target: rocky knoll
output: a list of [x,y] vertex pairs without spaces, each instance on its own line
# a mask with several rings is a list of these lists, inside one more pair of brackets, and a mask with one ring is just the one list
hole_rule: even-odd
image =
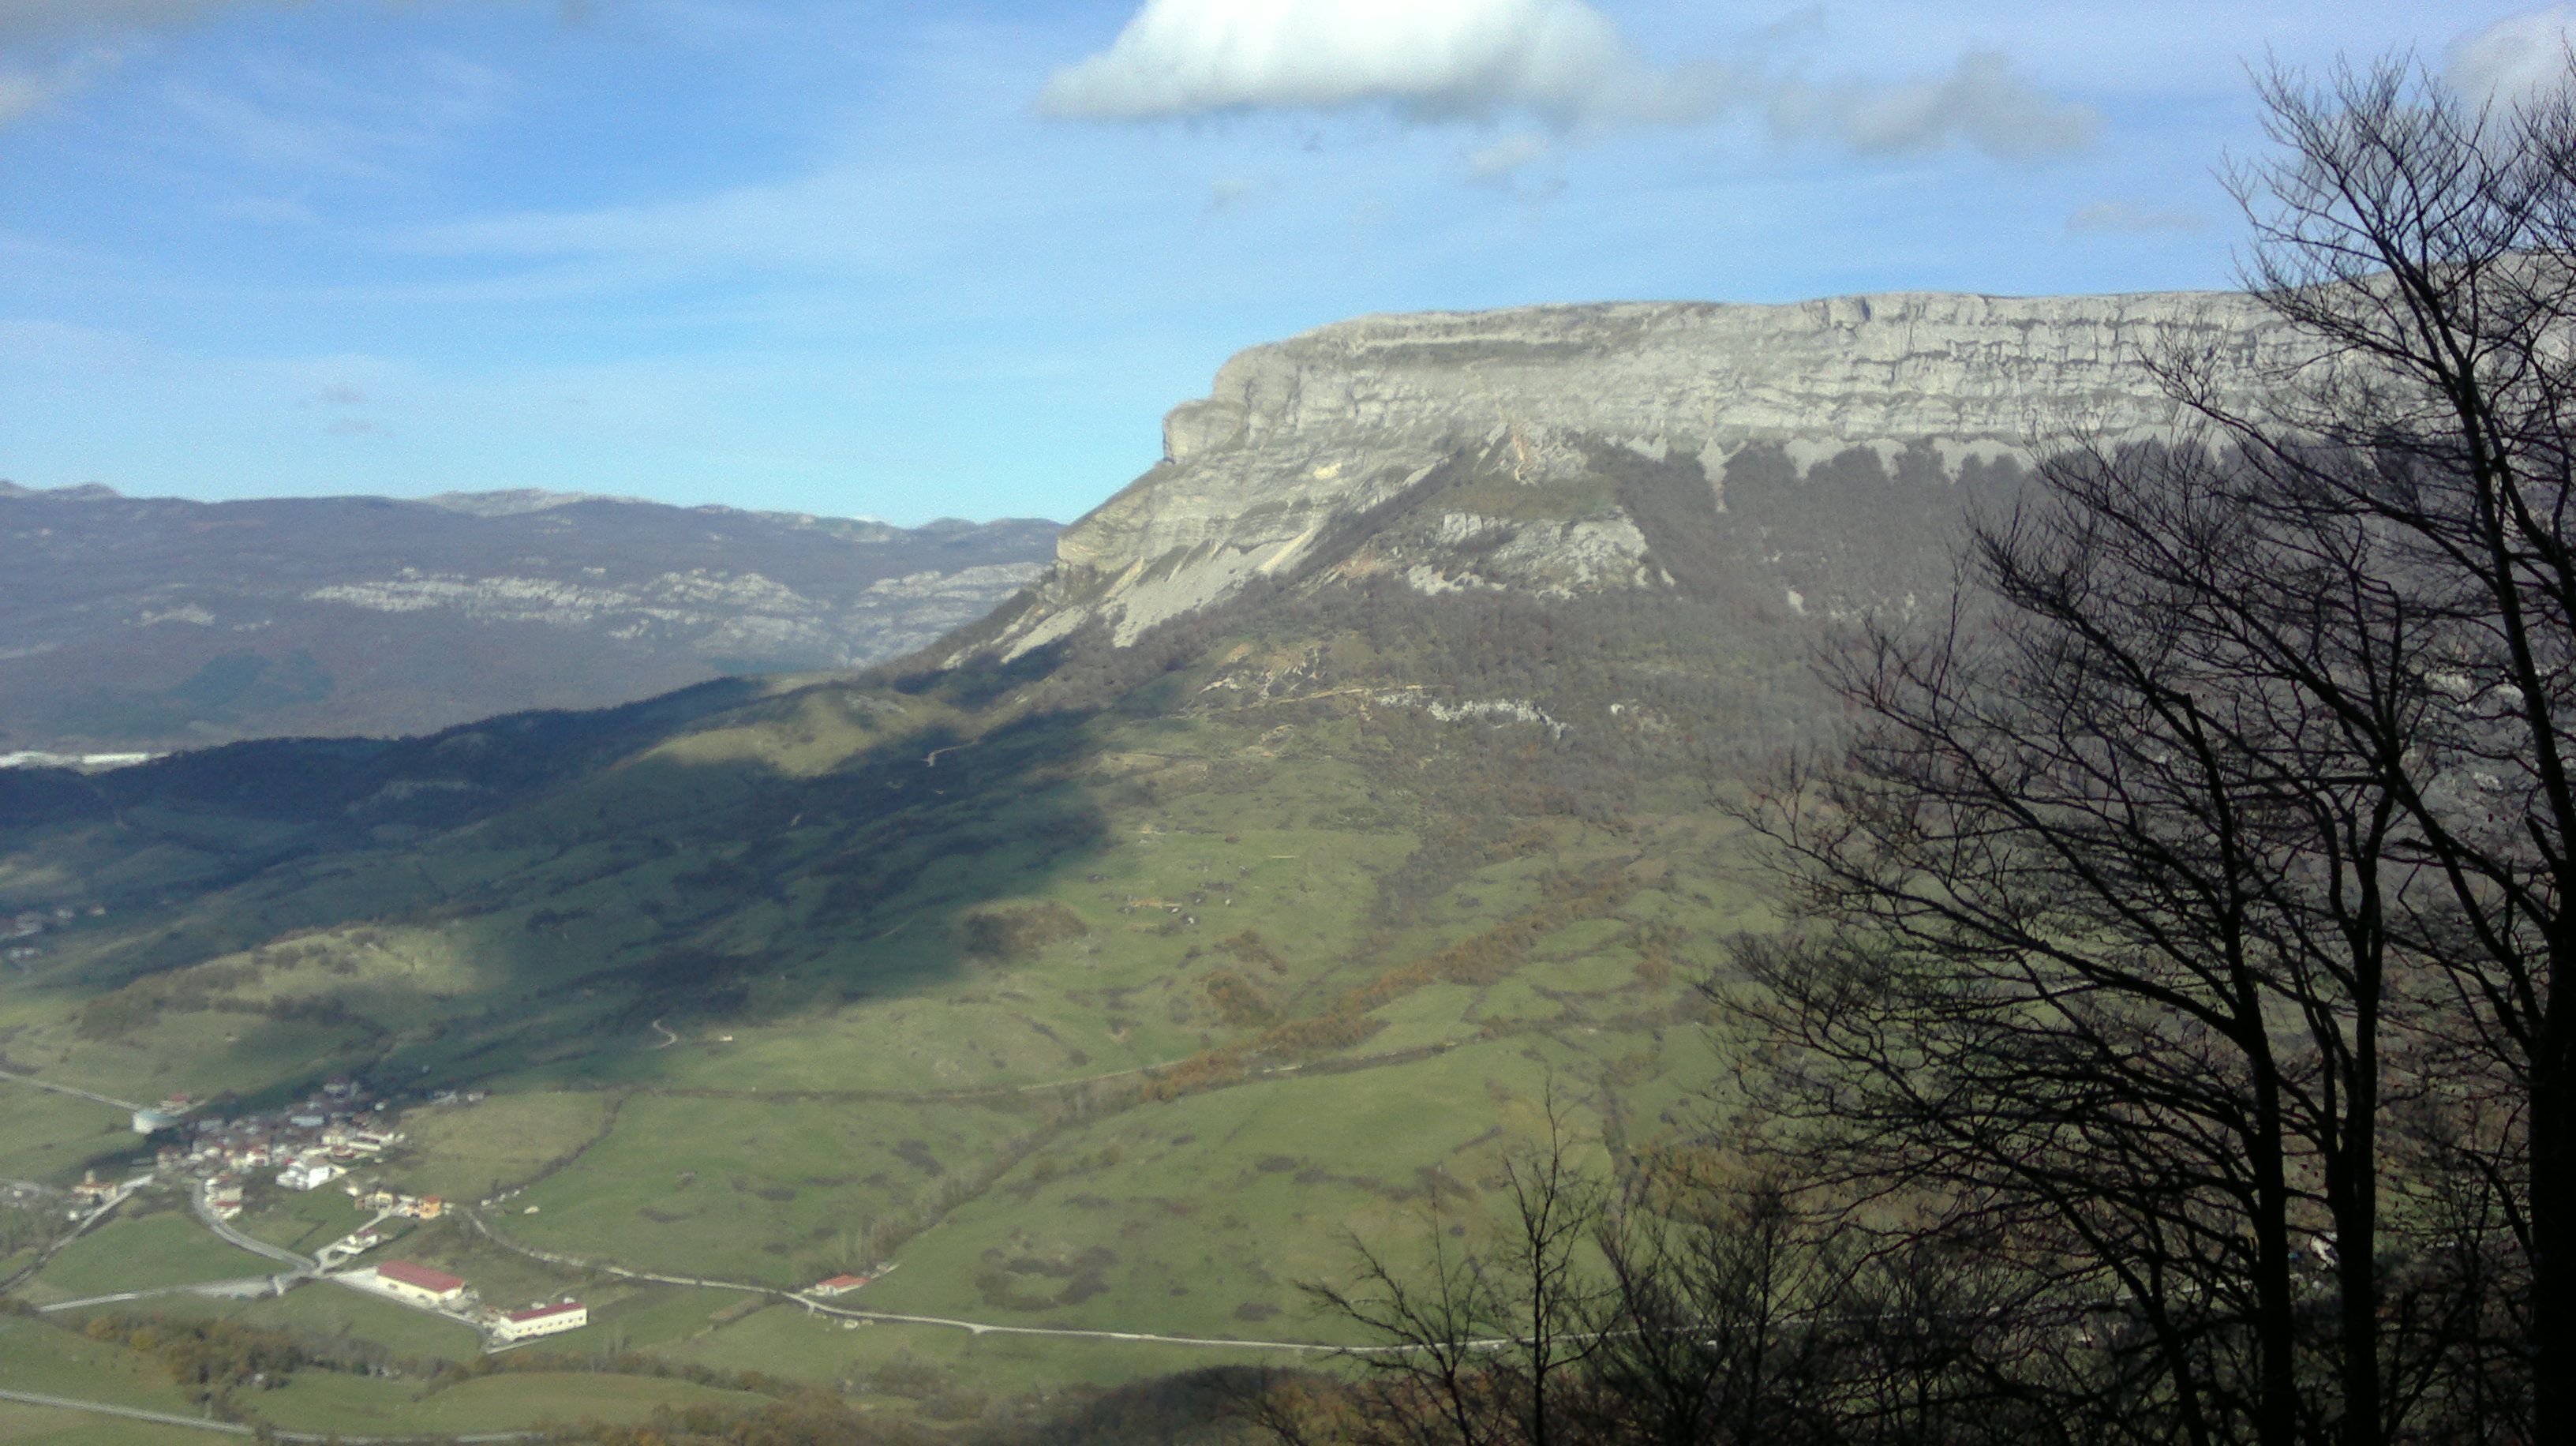
[[[1210,396],[1180,405],[1165,420],[1165,460],[1058,539],[1056,564],[999,638],[1004,652],[1022,651],[1100,621],[1123,643],[1149,625],[1230,597],[1252,579],[1316,567],[1400,576],[1424,595],[1475,587],[1561,592],[1713,583],[1679,574],[1711,566],[1794,613],[1901,596],[1922,581],[1959,513],[1961,491],[2014,480],[2035,449],[2077,431],[2120,440],[2165,434],[2173,416],[2144,361],[2167,347],[2212,348],[2233,364],[2279,359],[2287,341],[2238,295],[2179,293],[2033,299],[1902,292],[1782,305],[1616,304],[1360,318],[1241,353],[1220,369]],[[1425,484],[1445,465],[1473,470],[1478,486],[1449,489],[1403,531],[1327,561],[1318,550],[1347,545],[1354,524]],[[1656,545],[1632,482],[1654,472],[1665,532],[1684,524],[1702,533],[1697,546]]]
[[525,708],[601,707],[734,673],[851,667],[902,655],[983,614],[1038,574],[1058,527],[1045,521],[939,522],[911,530],[868,521],[529,492],[448,495],[421,503],[351,496],[209,503],[124,497],[98,486],[43,492],[0,485],[0,753],[170,750],[277,734],[410,734]]

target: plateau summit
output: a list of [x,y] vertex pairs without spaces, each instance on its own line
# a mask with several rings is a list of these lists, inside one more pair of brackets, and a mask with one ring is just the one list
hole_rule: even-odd
[[[1840,608],[1876,600],[1836,552],[1902,546],[1957,515],[1961,479],[2022,469],[2038,451],[2078,435],[2111,444],[2170,436],[2175,410],[2144,363],[2171,350],[2207,351],[2240,370],[2285,359],[2282,338],[2243,297],[2212,292],[2033,298],[1898,292],[1771,306],[1636,302],[1360,318],[1240,353],[1218,372],[1210,396],[1176,406],[1165,420],[1163,463],[1066,531],[1034,596],[997,640],[1007,650],[1026,649],[1100,621],[1124,641],[1157,622],[1229,597],[1247,580],[1296,572],[1351,526],[1462,456],[1523,488],[1506,506],[1445,508],[1412,533],[1368,549],[1363,567],[1391,570],[1424,595],[1461,588],[1670,588],[1678,579],[1627,504],[1581,481],[1642,464],[1698,474],[1722,532],[1735,532],[1777,598]],[[1783,510],[1822,509],[1805,528],[1783,521]]]

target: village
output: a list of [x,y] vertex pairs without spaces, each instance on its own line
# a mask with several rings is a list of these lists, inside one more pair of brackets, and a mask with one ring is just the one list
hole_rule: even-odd
[[[70,1219],[93,1221],[145,1186],[160,1184],[185,1189],[204,1223],[233,1244],[300,1267],[274,1280],[280,1291],[309,1278],[324,1280],[473,1326],[494,1351],[587,1325],[587,1307],[571,1297],[514,1307],[486,1305],[460,1277],[414,1262],[390,1259],[359,1269],[349,1264],[388,1243],[399,1221],[431,1222],[447,1217],[452,1206],[439,1195],[404,1192],[378,1179],[371,1169],[404,1143],[406,1135],[382,1122],[391,1100],[373,1100],[357,1081],[337,1076],[299,1104],[272,1110],[217,1117],[189,1096],[175,1095],[133,1113],[131,1128],[157,1144],[148,1167],[109,1181],[93,1170],[71,1190]],[[319,1249],[310,1262],[232,1228],[259,1190],[303,1193],[335,1186],[365,1218],[347,1233]],[[472,1103],[483,1095],[442,1091],[425,1104]]]
[[32,942],[51,929],[59,929],[83,917],[101,917],[108,912],[104,904],[90,904],[84,908],[60,904],[49,909],[29,909],[0,919],[0,959],[25,967],[32,961],[43,956],[43,946]]
[[[294,1268],[270,1278],[268,1287],[279,1293],[309,1280],[325,1281],[470,1326],[481,1333],[491,1353],[589,1325],[589,1307],[571,1295],[514,1306],[486,1303],[463,1277],[419,1262],[388,1258],[360,1267],[353,1263],[399,1240],[408,1222],[427,1223],[448,1218],[460,1208],[437,1194],[407,1192],[385,1182],[378,1169],[407,1139],[386,1117],[396,1100],[375,1097],[356,1079],[335,1075],[313,1096],[283,1108],[223,1115],[188,1095],[173,1095],[132,1112],[131,1129],[154,1144],[153,1153],[110,1180],[91,1169],[71,1191],[66,1217],[85,1230],[137,1193],[154,1185],[184,1190],[202,1223],[229,1243]],[[328,1188],[348,1197],[361,1220],[308,1258],[247,1234],[233,1224],[266,1192],[307,1194]],[[839,1273],[787,1294],[813,1307],[860,1290],[891,1266],[878,1266],[874,1273]],[[406,1102],[410,1107],[474,1104],[484,1092],[441,1090]]]

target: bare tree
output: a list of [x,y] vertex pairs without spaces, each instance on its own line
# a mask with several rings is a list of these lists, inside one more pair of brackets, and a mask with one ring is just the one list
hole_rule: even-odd
[[[1975,1243],[2043,1285],[2024,1310],[2097,1301],[2117,1315],[2099,1338],[2133,1373],[2093,1379],[2104,1429],[2196,1441],[2395,1440],[2439,1429],[2560,1440],[2576,1427],[2576,1028],[2554,985],[2575,958],[2576,794],[2564,729],[2576,667],[2576,539],[2567,534],[2576,240],[2576,121],[2564,100],[2483,112],[2391,62],[2314,87],[2276,74],[2262,88],[2282,157],[2234,173],[2255,230],[2247,286],[2294,342],[2291,364],[2251,373],[2241,350],[2159,360],[2183,416],[2171,447],[2076,446],[2047,463],[2021,511],[1977,528],[1961,604],[1934,636],[1875,631],[1835,661],[1830,680],[1861,720],[1849,756],[1776,790],[1753,815],[1795,875],[1811,934],[1747,947],[1757,1021],[1794,1056],[1777,1101],[1828,1144],[1860,1209],[1922,1208],[1932,1234]],[[2518,1333],[2525,1376],[2502,1384]]]
[[1398,1348],[1370,1357],[1364,1435],[1386,1441],[2293,1443],[2567,1439],[2576,1371],[2576,1027],[2554,986],[2576,955],[2576,765],[2561,727],[2576,691],[2576,538],[2570,538],[2567,405],[2576,377],[2576,115],[2564,101],[2480,112],[2395,63],[2262,88],[2283,158],[2234,173],[2256,231],[2246,278],[2296,360],[2258,372],[2246,349],[2158,358],[2177,424],[2164,446],[2079,440],[2046,462],[2018,508],[1976,525],[1953,608],[1931,628],[1868,628],[1826,668],[1855,725],[1841,754],[1790,772],[1745,808],[1792,887],[1799,927],[1739,946],[1747,986],[1716,991],[1768,1047],[1747,1069],[1765,1143],[1797,1172],[1797,1203],[1693,1180],[1614,1198],[1567,1172],[1561,1147],[1514,1165],[1518,1233],[1499,1251],[1435,1233],[1425,1274],[1365,1254],[1362,1288],[1318,1297]]
[[1838,1308],[1849,1264],[1808,1237],[1783,1192],[1767,1185],[1731,1186],[1673,1160],[1642,1172],[1618,1208],[1605,1212],[1598,1234],[1610,1287],[1596,1325],[1603,1339],[1587,1373],[1583,1409],[1587,1439],[1669,1446],[1716,1442],[1796,1444],[1834,1439],[1830,1416],[1835,1358],[1819,1323]]
[[2136,475],[2141,459],[2077,457],[2050,465],[2039,497],[2009,520],[1978,528],[1972,559],[1979,590],[1929,639],[1874,631],[1835,661],[1829,680],[1861,718],[1848,755],[1829,771],[1792,776],[1750,816],[1779,850],[1813,933],[1744,944],[1749,1016],[1789,1052],[1764,1102],[1825,1152],[1856,1221],[1893,1218],[1897,1235],[1945,1238],[2013,1262],[2027,1287],[2010,1309],[2035,1318],[2106,1306],[2123,1318],[2121,1369],[2095,1382],[2100,1425],[2138,1438],[2289,1443],[2314,1436],[2323,1417],[2377,1421],[2376,1399],[2338,1411],[2309,1391],[2301,1300],[2315,1240],[2371,1237],[2372,1193],[2339,1184],[2375,1129],[2386,936],[2377,919],[2388,820],[2334,749],[2228,639],[2196,628],[2165,575],[2240,567],[2248,538],[2218,499],[2185,489],[2097,489],[2134,509],[2106,521],[2092,484]]
[[2002,1277],[1939,1248],[1875,1253],[1819,1236],[1782,1189],[1724,1167],[1713,1173],[1684,1152],[1640,1162],[1619,1194],[1574,1170],[1563,1134],[1552,1134],[1510,1166],[1507,1220],[1481,1246],[1457,1247],[1435,1216],[1425,1257],[1406,1266],[1363,1248],[1355,1286],[1309,1288],[1330,1312],[1366,1328],[1373,1343],[1353,1353],[1365,1377],[1339,1392],[1313,1377],[1263,1383],[1240,1414],[1290,1446],[1330,1441],[1412,1446],[1533,1446],[1542,1441],[1591,1446],[1983,1446],[2058,1441],[2052,1400],[2006,1384],[1987,1364],[2010,1354],[1995,1338],[2047,1336],[1985,1287]]
[[2576,785],[2566,729],[2576,657],[2576,538],[2569,534],[2571,323],[2576,323],[2576,119],[2564,94],[2517,107],[2476,109],[2400,65],[2386,64],[2314,87],[2277,74],[2263,88],[2281,159],[2238,170],[2236,185],[2256,228],[2246,281],[2276,318],[2316,343],[2314,359],[2274,376],[2262,405],[2247,407],[2206,359],[2168,366],[2174,389],[2232,445],[2236,491],[2252,524],[2326,558],[2352,633],[2404,624],[2415,645],[2400,659],[2310,648],[2277,634],[2278,620],[2307,599],[2284,587],[2206,591],[2199,606],[2237,632],[2337,730],[2398,814],[2391,854],[2426,882],[2392,897],[2388,926],[2450,985],[2420,1021],[2456,1160],[2475,1165],[2522,1255],[2533,1437],[2560,1441],[2576,1430],[2576,1021],[2555,985],[2575,962]]
[[1462,1245],[1435,1198],[1426,1215],[1427,1259],[1416,1268],[1390,1259],[1364,1242],[1354,1241],[1359,1280],[1350,1287],[1319,1283],[1304,1287],[1324,1311],[1365,1328],[1377,1344],[1352,1358],[1369,1372],[1349,1427],[1359,1441],[1399,1446],[1545,1446],[1576,1439],[1567,1423],[1581,1369],[1599,1347],[1603,1288],[1589,1258],[1606,1199],[1603,1185],[1579,1167],[1558,1094],[1551,1085],[1544,1103],[1545,1134],[1532,1148],[1509,1155],[1502,1170],[1507,1216],[1492,1238]]

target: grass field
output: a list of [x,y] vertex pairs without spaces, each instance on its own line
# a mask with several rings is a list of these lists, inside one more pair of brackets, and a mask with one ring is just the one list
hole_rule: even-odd
[[125,1115],[109,1107],[0,1079],[0,1178],[67,1184],[79,1180],[84,1165],[111,1152],[129,1151],[135,1142]]
[[410,1193],[439,1195],[456,1203],[478,1201],[506,1186],[521,1184],[537,1173],[576,1154],[600,1132],[612,1107],[614,1097],[598,1092],[535,1091],[494,1096],[472,1105],[454,1105],[412,1111],[403,1122],[410,1139],[398,1166],[382,1172]]
[[211,1438],[204,1432],[94,1414],[0,1401],[0,1442],[10,1446],[184,1446],[202,1446]]
[[361,1209],[334,1182],[306,1192],[267,1188],[264,1183],[251,1197],[251,1207],[232,1224],[260,1240],[308,1255],[366,1223],[372,1213]]
[[[1505,1128],[1525,1139],[1550,1065],[1522,1041],[1493,1041],[1449,1051],[1403,1068],[1400,1087],[1389,1088],[1394,1070],[1283,1076],[1113,1115],[1066,1136],[906,1248],[898,1271],[867,1290],[867,1304],[886,1309],[1106,1330],[1149,1313],[1158,1333],[1311,1340],[1321,1323],[1301,1321],[1297,1281],[1330,1278],[1349,1268],[1349,1238],[1381,1239],[1412,1224],[1434,1201],[1476,1219]],[[1355,1137],[1370,1142],[1364,1164],[1348,1148]]]
[[[262,1420],[287,1429],[360,1434],[372,1431],[468,1432],[519,1429],[550,1423],[639,1420],[663,1405],[754,1406],[762,1397],[661,1378],[550,1372],[505,1373],[433,1390],[420,1378],[392,1379],[308,1367],[281,1388],[245,1393],[238,1402]],[[0,1387],[185,1414],[194,1412],[157,1362],[122,1345],[103,1344],[57,1325],[0,1318]],[[0,1421],[29,1434],[0,1440],[53,1440],[36,1430],[89,1431],[60,1438],[77,1441],[152,1440],[148,1425],[30,1409],[18,1417],[0,1414]],[[315,1326],[328,1318],[273,1307],[237,1312],[238,1318],[273,1325]],[[287,1300],[320,1292],[307,1288]],[[18,1409],[0,1402],[1,1413]]]
[[188,1412],[192,1409],[159,1362],[123,1345],[96,1342],[58,1324],[0,1316],[0,1387],[165,1411]]
[[464,1326],[347,1288],[309,1283],[282,1296],[234,1307],[224,1313],[245,1323],[292,1330],[326,1347],[339,1342],[367,1342],[383,1347],[396,1360],[463,1360],[481,1353],[478,1334]]
[[136,1289],[235,1279],[267,1274],[278,1268],[274,1262],[226,1244],[213,1236],[181,1207],[132,1218],[115,1218],[65,1247],[21,1290],[28,1300],[38,1304]]
[[407,1432],[461,1433],[523,1429],[549,1424],[638,1422],[662,1407],[709,1406],[743,1408],[760,1405],[765,1398],[676,1380],[604,1374],[508,1373],[426,1391],[419,1382],[387,1380],[337,1372],[305,1370],[284,1387],[246,1398],[261,1419],[282,1429],[353,1434]]
[[580,1344],[616,1351],[632,1349],[665,1352],[711,1337],[718,1330],[764,1304],[766,1298],[733,1291],[672,1287],[638,1291],[594,1308],[590,1316],[597,1333]]
[[971,1181],[1043,1120],[1034,1107],[1006,1111],[976,1104],[849,1103],[640,1095],[627,1099],[607,1137],[570,1166],[510,1202],[514,1212],[538,1205],[539,1215],[507,1214],[502,1220],[514,1235],[540,1248],[605,1257],[631,1266],[793,1287],[871,1263],[862,1247],[893,1217],[914,1218],[934,1210],[942,1191]]
[[864,1398],[887,1398],[889,1405],[935,1393],[971,1392],[995,1399],[1084,1385],[1101,1385],[1220,1364],[1316,1365],[1316,1357],[1254,1350],[1192,1351],[1140,1343],[976,1335],[955,1329],[887,1323],[851,1326],[786,1305],[758,1308],[714,1331],[680,1343],[668,1352],[675,1358],[722,1369],[772,1372],[830,1384]]

